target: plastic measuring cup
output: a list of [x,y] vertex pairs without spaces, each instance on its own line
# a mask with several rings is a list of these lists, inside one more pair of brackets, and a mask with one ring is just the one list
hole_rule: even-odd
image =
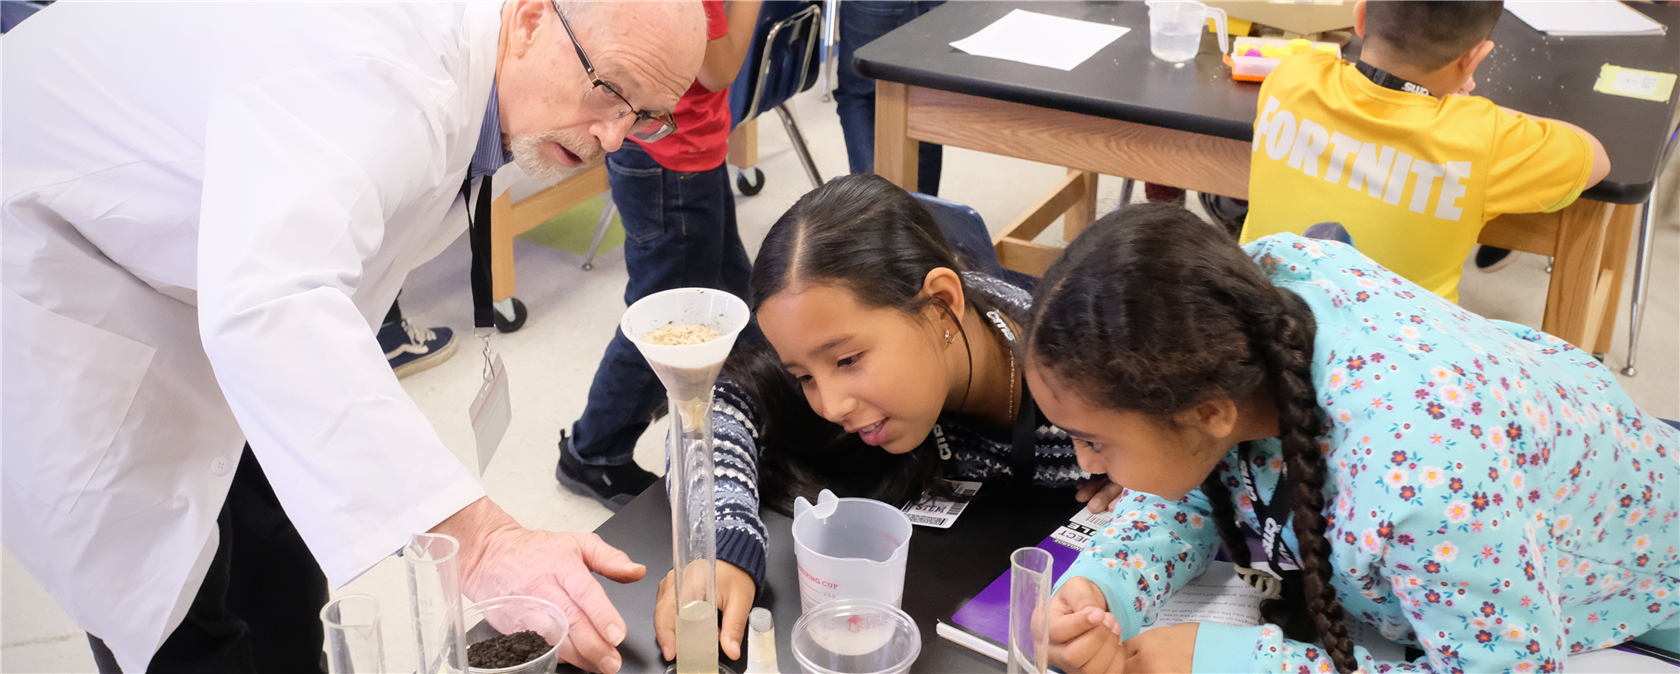
[[378,601],[369,595],[352,594],[333,599],[320,612],[324,630],[324,648],[330,674],[370,674],[386,672]]
[[913,620],[901,610],[883,602],[867,599],[843,599],[828,602],[807,610],[795,624],[792,636],[792,651],[804,674],[900,674],[908,670],[919,654],[921,646],[920,634]]
[[1226,11],[1222,9],[1209,7],[1194,0],[1148,0],[1151,51],[1156,57],[1169,62],[1177,63],[1192,60],[1199,51],[1201,35],[1205,26],[1205,19],[1214,19],[1222,53],[1229,53]]
[[838,498],[826,488],[820,493],[816,506],[800,496],[795,502],[795,516],[792,528],[798,569],[802,610],[808,613],[820,604],[837,599],[871,599],[893,606],[899,606],[902,596],[908,545],[912,528],[905,514],[888,504],[865,498]]
[[543,599],[526,596],[504,596],[485,600],[472,605],[462,613],[468,628],[464,637],[470,651],[472,645],[498,636],[528,630],[538,632],[552,647],[544,654],[525,663],[511,667],[488,669],[469,667],[468,671],[473,674],[549,674],[555,671],[558,660],[558,649],[568,634],[568,623],[564,611],[556,605]]

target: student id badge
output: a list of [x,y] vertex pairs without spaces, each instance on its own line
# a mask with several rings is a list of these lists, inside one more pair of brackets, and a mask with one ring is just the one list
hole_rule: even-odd
[[511,407],[507,374],[499,354],[492,356],[486,343],[486,362],[483,384],[469,409],[469,414],[476,441],[479,472],[481,477],[510,424],[511,418]]
[[1098,530],[1106,526],[1113,518],[1116,513],[1107,511],[1094,513],[1081,506],[1065,523],[1052,533],[1051,538],[1068,547],[1078,550],[1084,550]]
[[953,486],[955,493],[952,499],[936,498],[926,493],[918,501],[908,504],[902,509],[911,523],[917,525],[943,529],[950,528],[965,509],[969,502],[981,487],[982,482],[968,481],[944,480]]

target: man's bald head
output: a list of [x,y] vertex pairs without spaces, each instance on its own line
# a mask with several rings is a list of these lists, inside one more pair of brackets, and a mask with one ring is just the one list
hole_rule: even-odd
[[675,93],[669,105],[658,107],[632,99],[637,108],[670,110],[698,75],[705,54],[706,18],[702,4],[696,0],[676,1],[633,0],[629,1],[571,1],[559,3],[588,55],[603,78],[618,84],[620,79],[613,76],[620,70],[632,70],[636,77],[651,75],[652,82],[638,82],[644,86],[654,85],[664,93]]
[[[571,168],[592,162],[621,145],[636,115],[611,98],[602,106],[605,90],[595,91],[550,0],[507,0],[504,6],[498,84],[504,136],[522,169],[538,179],[562,176]],[[581,2],[574,0],[557,3],[599,78],[611,83],[636,112],[670,113],[697,77],[705,52],[706,19],[702,5],[696,0],[680,2],[633,1]]]

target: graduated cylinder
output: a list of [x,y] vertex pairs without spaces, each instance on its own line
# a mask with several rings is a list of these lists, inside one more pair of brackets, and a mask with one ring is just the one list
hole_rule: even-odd
[[713,486],[713,430],[710,418],[714,384],[728,354],[750,314],[744,302],[728,293],[712,289],[686,288],[655,293],[636,302],[625,313],[620,329],[637,347],[668,391],[670,425],[667,446],[667,487],[671,502],[674,591],[678,609],[676,674],[716,674],[719,670],[717,657],[718,625],[716,579],[715,504]]

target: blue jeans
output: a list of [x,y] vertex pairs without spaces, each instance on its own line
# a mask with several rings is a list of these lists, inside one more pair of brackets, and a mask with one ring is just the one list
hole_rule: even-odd
[[[734,197],[725,165],[701,172],[681,172],[663,169],[637,143],[627,140],[621,149],[606,156],[609,182],[626,235],[624,251],[629,278],[624,295],[626,306],[650,294],[679,287],[703,287],[723,290],[746,299],[750,262],[737,228]],[[584,413],[571,429],[573,454],[585,465],[614,466],[632,463],[635,443],[650,424],[651,415],[666,403],[663,386],[633,344],[617,329],[592,381]]]
[[[875,119],[875,80],[858,74],[853,66],[856,50],[939,5],[945,1],[859,0],[843,0],[840,4],[839,55],[838,80],[834,95],[845,141],[850,173],[873,173],[874,167]],[[919,146],[917,192],[937,196],[942,166],[942,146],[922,142]]]

